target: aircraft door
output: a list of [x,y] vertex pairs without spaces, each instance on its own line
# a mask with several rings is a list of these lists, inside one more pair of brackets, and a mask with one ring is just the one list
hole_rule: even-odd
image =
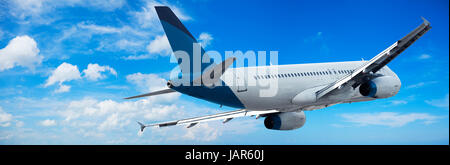
[[246,92],[247,90],[247,83],[244,75],[238,74],[237,75],[237,84],[238,88],[237,91],[240,92]]

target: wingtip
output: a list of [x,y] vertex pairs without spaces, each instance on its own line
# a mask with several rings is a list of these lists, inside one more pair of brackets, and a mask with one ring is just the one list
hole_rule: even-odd
[[430,22],[427,20],[422,16],[421,18],[426,25],[430,25]]
[[140,126],[140,132],[143,132],[146,127],[145,125],[138,121],[137,122]]

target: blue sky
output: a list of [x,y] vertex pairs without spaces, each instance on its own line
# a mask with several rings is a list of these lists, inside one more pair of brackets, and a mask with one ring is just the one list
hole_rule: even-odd
[[[449,145],[449,33],[449,1],[312,1],[216,1],[204,0],[182,1],[136,1],[114,0],[95,2],[80,0],[70,0],[63,2],[52,0],[16,1],[0,1],[0,144],[444,144]],[[264,128],[263,119],[245,118],[235,119],[223,125],[220,121],[199,124],[189,129],[179,126],[161,129],[152,127],[139,136],[136,121],[157,122],[211,114],[234,109],[178,94],[173,94],[137,100],[123,100],[122,98],[163,88],[169,73],[176,64],[170,63],[170,51],[161,26],[153,9],[153,5],[169,5],[195,37],[206,45],[206,50],[215,50],[221,52],[228,50],[278,51],[278,64],[353,61],[371,58],[408,33],[421,23],[421,15],[431,22],[432,29],[388,65],[402,80],[402,88],[395,97],[368,102],[336,105],[325,109],[306,112],[307,121],[304,127],[291,131],[273,131]]]

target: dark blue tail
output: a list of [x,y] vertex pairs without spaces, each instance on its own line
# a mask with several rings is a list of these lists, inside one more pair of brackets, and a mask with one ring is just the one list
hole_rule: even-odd
[[[161,23],[163,27],[172,49],[177,60],[181,70],[182,76],[190,75],[190,81],[194,80],[198,76],[202,74],[196,72],[201,72],[207,67],[213,63],[212,59],[209,63],[201,63],[201,59],[210,59],[208,55],[204,55],[205,50],[198,45],[195,53],[199,53],[198,59],[194,59],[194,44],[198,43],[195,38],[180,21],[170,8],[166,6],[156,6],[155,8]],[[189,57],[189,68],[181,66],[180,64],[183,58],[178,54],[174,52],[178,51],[182,51],[186,52]],[[195,69],[193,66],[197,64]]]

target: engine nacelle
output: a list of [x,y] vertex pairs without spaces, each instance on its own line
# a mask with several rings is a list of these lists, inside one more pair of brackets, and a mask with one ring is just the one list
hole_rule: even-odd
[[283,112],[275,114],[268,115],[264,120],[264,124],[267,129],[280,130],[291,130],[296,129],[301,127],[305,124],[306,120],[306,117],[303,111],[299,111],[301,112]]
[[360,85],[359,90],[360,94],[364,96],[376,98],[385,98],[393,96],[397,94],[400,88],[401,84],[400,80],[396,77],[390,76],[381,76],[383,77],[378,77],[374,79],[368,81]]

